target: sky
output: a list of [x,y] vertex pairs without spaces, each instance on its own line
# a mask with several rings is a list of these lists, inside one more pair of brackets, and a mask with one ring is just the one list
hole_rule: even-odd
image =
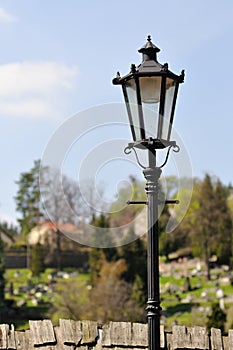
[[[233,29],[233,2],[229,0],[218,1],[202,0],[191,1],[179,0],[154,1],[149,0],[145,3],[137,0],[120,0],[113,2],[105,0],[94,1],[62,0],[1,0],[0,5],[0,115],[1,135],[0,139],[1,161],[0,181],[1,185],[0,210],[0,221],[5,220],[14,223],[19,215],[16,211],[14,198],[18,188],[16,183],[21,173],[30,170],[35,159],[42,159],[51,139],[75,115],[79,114],[80,126],[84,117],[83,111],[108,104],[122,103],[123,99],[120,87],[112,85],[111,81],[118,70],[123,75],[129,72],[131,63],[140,64],[141,56],[137,51],[146,41],[147,35],[150,34],[154,43],[162,50],[157,57],[161,63],[168,62],[170,69],[178,74],[185,68],[185,82],[180,88],[176,110],[174,125],[184,144],[192,167],[193,176],[202,178],[206,172],[217,177],[225,184],[233,183],[232,142],[233,118],[232,111],[233,47],[232,43]],[[113,173],[120,172],[122,177],[127,176],[132,169],[121,158],[117,171],[112,169],[109,174],[102,172],[103,181],[107,182],[110,176],[114,181]],[[117,128],[110,130],[103,127],[101,142],[110,138],[119,138],[128,133]],[[66,158],[67,168],[75,173],[77,160],[82,161],[78,156],[75,160],[75,146]],[[100,142],[97,135],[91,135],[91,148]],[[79,148],[84,148],[89,141],[86,137],[86,143],[79,144]],[[133,164],[135,173],[140,172]],[[79,134],[78,125],[74,124]]]

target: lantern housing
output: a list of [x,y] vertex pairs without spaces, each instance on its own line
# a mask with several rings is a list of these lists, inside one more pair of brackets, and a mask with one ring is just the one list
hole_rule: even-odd
[[181,75],[176,75],[168,69],[168,64],[160,64],[157,60],[157,53],[161,50],[153,44],[149,35],[147,42],[142,48],[138,50],[142,55],[142,63],[137,67],[132,63],[130,73],[122,77],[117,72],[117,76],[113,80],[113,85],[122,85],[123,92],[133,139],[132,147],[143,147],[151,145],[156,149],[164,148],[170,145],[174,145],[176,143],[170,140],[179,85],[184,81],[184,71],[181,72]]

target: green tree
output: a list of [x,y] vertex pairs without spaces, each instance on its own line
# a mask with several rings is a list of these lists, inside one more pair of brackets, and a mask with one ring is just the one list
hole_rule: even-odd
[[1,229],[8,235],[13,238],[14,237],[18,234],[18,227],[14,225],[7,222],[7,221],[4,221],[0,222],[0,229]]
[[225,312],[221,309],[218,303],[213,303],[212,306],[212,313],[208,317],[207,325],[206,325],[209,330],[211,329],[211,327],[220,329],[223,333],[224,331],[224,327],[226,320],[226,316]]
[[33,227],[37,225],[39,221],[42,214],[40,199],[39,180],[40,160],[35,160],[33,166],[30,171],[26,172],[20,174],[20,179],[16,183],[18,186],[18,190],[15,198],[16,202],[16,210],[21,214],[21,218],[18,219],[21,228],[21,232],[25,240],[27,235]]
[[32,276],[38,276],[43,272],[45,271],[45,266],[44,262],[45,254],[44,247],[39,243],[36,244],[36,245],[32,247],[31,253],[30,268],[32,272]]
[[62,282],[61,287],[57,289],[54,300],[52,313],[53,312],[56,318],[54,321],[61,317],[70,318],[77,320],[90,319],[103,323],[110,321],[121,321],[142,322],[144,319],[144,308],[138,307],[135,301],[131,299],[132,286],[122,279],[121,276],[127,268],[124,259],[119,259],[118,261],[110,262],[105,261],[105,264],[101,267],[98,278],[94,286],[91,287],[82,283],[78,284],[75,282]]
[[4,254],[4,245],[2,240],[0,237],[0,307],[2,307],[4,305],[5,301],[5,296],[4,292],[5,284],[5,280],[4,275],[5,271]]
[[210,258],[213,254],[217,255],[219,262],[229,263],[232,253],[232,222],[227,202],[228,195],[226,190],[219,180],[216,183],[207,173],[204,180],[196,183],[193,197],[190,208],[185,218],[181,224],[179,229],[184,230],[191,239],[192,249],[194,255],[203,257],[206,265],[207,274],[207,278],[210,279]]
[[65,280],[60,282],[53,296],[53,304],[50,310],[50,314],[52,314],[52,319],[54,323],[58,323],[60,318],[65,318],[75,320],[79,320],[86,319],[86,312],[88,303],[90,299],[90,291],[87,287],[86,283],[80,280],[78,284],[75,280]]
[[160,255],[164,255],[165,256],[167,261],[169,260],[169,254],[177,250],[178,248],[178,242],[175,238],[174,240],[175,233],[169,234],[166,231],[166,226],[170,216],[169,209],[169,208],[166,204],[162,212],[158,222],[159,232],[159,251]]
[[133,299],[139,307],[145,307],[147,299],[147,294],[145,288],[145,283],[139,275],[136,275],[135,278],[133,285],[131,297],[132,301]]
[[137,275],[140,277],[143,282],[145,291],[147,287],[146,283],[147,279],[147,251],[145,241],[141,238],[135,237],[135,240],[128,244],[124,245],[123,246],[119,248],[119,253],[121,258],[125,260],[127,268],[125,272],[124,272],[122,276],[125,280],[126,282],[130,283],[134,283],[135,279]]
[[221,184],[223,183],[218,180],[215,187],[216,212],[217,219],[215,228],[216,234],[216,239],[213,243],[213,249],[218,258],[218,262],[221,264],[229,264],[230,260],[232,260],[232,228],[233,228],[232,224],[232,220],[230,210],[228,204],[229,189]]
[[103,265],[97,282],[90,292],[90,299],[85,312],[85,317],[98,321],[102,323],[109,321],[123,321],[140,322],[142,321],[141,317],[144,312],[143,308],[138,307],[135,301],[131,299],[132,285],[122,279],[122,275],[127,269],[124,259],[120,259],[113,262],[107,262]]
[[[107,261],[115,261],[118,257],[117,249],[115,247],[111,247],[112,243],[113,243],[110,234],[107,229],[109,228],[109,218],[102,213],[99,216],[94,218],[92,225],[96,227],[95,233],[93,239],[93,246],[90,251],[89,256],[89,264],[91,276],[91,284],[95,284],[98,278],[103,265]],[[107,246],[111,246],[108,248],[103,248],[100,246]],[[95,246],[100,247],[95,249]],[[101,229],[105,229],[104,231]]]
[[111,225],[115,227],[119,227],[126,224],[131,223],[135,217],[142,209],[142,205],[125,205],[130,200],[146,200],[145,187],[145,182],[137,179],[133,176],[129,176],[129,181],[123,186],[119,189],[118,194],[117,200],[113,202],[110,209],[111,213]]

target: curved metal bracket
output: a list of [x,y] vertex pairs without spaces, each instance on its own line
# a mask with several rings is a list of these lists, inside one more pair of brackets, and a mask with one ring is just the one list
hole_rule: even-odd
[[124,153],[128,155],[129,154],[133,151],[132,150],[134,151],[136,159],[138,164],[142,169],[146,169],[146,168],[140,161],[136,151],[134,147],[134,146],[128,146],[124,149]]
[[[132,145],[125,147],[124,152],[127,155],[131,153],[133,149],[138,164],[142,169],[146,169],[146,168],[140,161],[136,151],[133,145],[131,146]],[[173,148],[173,151],[177,153],[180,151],[180,147],[176,144],[172,145],[169,146],[168,149],[164,163],[162,163],[162,165],[157,168],[163,168],[165,166],[168,160],[171,148]]]
[[168,160],[171,148],[173,148],[173,151],[177,153],[180,151],[180,147],[176,144],[177,145],[170,145],[168,149],[166,157],[164,163],[160,166],[159,167],[160,169],[164,167],[166,164]]

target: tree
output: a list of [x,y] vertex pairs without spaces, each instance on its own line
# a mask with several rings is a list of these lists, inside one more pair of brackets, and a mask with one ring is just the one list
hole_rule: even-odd
[[86,315],[87,304],[90,299],[90,291],[88,287],[84,281],[80,281],[77,285],[77,282],[69,280],[70,281],[63,281],[59,282],[58,288],[56,290],[53,297],[53,305],[50,311],[52,315],[53,322],[58,322],[60,318],[65,318],[75,320],[79,320],[86,319],[85,315]]
[[228,204],[229,189],[223,186],[219,179],[217,181],[215,188],[216,211],[216,215],[217,219],[215,228],[216,232],[216,239],[213,243],[213,249],[218,258],[218,262],[221,264],[229,264],[230,260],[232,260],[232,227],[233,229],[231,214],[229,209]]
[[145,241],[141,238],[135,237],[135,239],[130,243],[123,246],[119,248],[120,252],[120,257],[125,260],[127,268],[125,272],[124,272],[122,276],[126,282],[130,283],[134,283],[136,276],[140,277],[143,283],[143,288],[145,292],[147,288],[147,251]]
[[21,232],[25,240],[27,235],[33,227],[37,225],[42,215],[42,210],[40,201],[39,178],[40,161],[36,159],[32,168],[28,172],[20,173],[20,179],[16,183],[18,186],[18,190],[15,198],[16,202],[16,210],[21,214],[21,218],[18,219],[21,228]]
[[6,221],[2,221],[1,223],[0,221],[0,230],[2,229],[6,234],[13,238],[14,237],[18,234],[18,227],[12,224],[10,224]]
[[45,254],[44,247],[39,243],[36,244],[36,245],[32,247],[31,255],[30,268],[32,272],[32,276],[38,276],[43,272],[45,271],[45,266],[44,262]]
[[122,275],[127,269],[124,259],[120,259],[114,262],[106,262],[102,267],[99,278],[97,282],[90,292],[90,301],[87,306],[86,315],[90,319],[96,320],[102,323],[109,321],[127,321],[138,322],[142,321],[143,309],[137,306],[136,302],[131,299],[132,285],[122,279]]
[[75,320],[90,319],[103,323],[110,321],[123,321],[140,322],[144,321],[144,312],[143,308],[137,306],[136,302],[131,299],[132,285],[129,284],[121,278],[122,274],[127,268],[124,260],[120,258],[120,260],[112,262],[105,261],[105,263],[100,270],[99,276],[94,286],[87,285],[81,282],[80,284],[71,281],[67,282],[66,281],[62,282],[62,285],[56,292],[53,305],[53,313],[55,312],[56,319],[63,317],[64,318],[71,318]]
[[131,223],[135,217],[142,209],[142,205],[126,205],[127,201],[131,199],[134,200],[146,200],[145,187],[145,181],[140,181],[133,176],[129,177],[130,182],[121,187],[118,192],[118,196],[116,200],[112,204],[110,209],[111,213],[111,226],[119,227],[126,224]]
[[79,219],[81,210],[80,201],[80,191],[79,187],[76,182],[64,174],[58,169],[47,167],[42,167],[40,174],[40,190],[42,198],[45,214],[55,225],[66,222],[78,224]]
[[147,298],[147,294],[145,290],[145,286],[146,284],[139,275],[136,275],[134,281],[132,290],[131,299],[135,301],[138,307],[145,307]]
[[[101,246],[107,246],[107,245],[111,246],[111,238],[106,230],[109,228],[109,218],[102,213],[97,217],[96,217],[92,223],[92,225],[96,227],[96,231],[93,238],[93,246],[90,251],[89,256],[89,264],[91,276],[91,283],[94,285],[99,277],[100,271],[106,261],[115,261],[118,257],[117,249],[114,247],[105,248],[101,248]],[[104,231],[100,229],[105,229]]]
[[4,305],[5,301],[5,293],[4,295],[5,281],[4,275],[5,271],[4,256],[4,245],[2,240],[0,237],[0,307],[2,307]]
[[210,279],[210,258],[213,254],[217,255],[219,263],[229,263],[232,253],[232,222],[228,208],[227,201],[228,194],[226,190],[219,180],[215,183],[207,173],[202,182],[196,183],[192,202],[188,213],[180,226],[183,229],[188,233],[192,243],[192,248],[194,255],[203,257],[206,265],[207,274],[207,278]]
[[32,168],[28,172],[20,173],[20,178],[16,183],[18,186],[18,190],[15,198],[17,211],[21,213],[21,218],[18,219],[21,227],[21,231],[25,237],[31,230],[35,226],[39,223],[42,218],[48,220],[48,218],[56,224],[67,222],[77,224],[85,211],[84,206],[81,200],[80,191],[79,187],[75,181],[63,174],[58,169],[54,169],[45,166],[41,166],[40,160],[35,160]]
[[174,233],[170,234],[169,235],[166,231],[166,226],[170,216],[169,209],[167,205],[166,204],[161,215],[158,222],[159,232],[159,251],[160,255],[164,255],[165,256],[167,261],[169,260],[169,254],[173,252],[178,248],[177,241],[174,237]]
[[211,327],[220,329],[223,333],[224,331],[224,325],[226,321],[226,315],[224,311],[220,308],[219,303],[213,303],[212,306],[212,311],[211,315],[208,316],[207,327],[210,331]]
[[46,217],[54,223],[56,227],[56,237],[55,241],[56,245],[56,264],[57,270],[61,270],[61,235],[63,234],[59,228],[59,225],[65,223],[71,223],[77,226],[79,219],[78,210],[80,210],[79,205],[80,204],[79,197],[80,193],[79,188],[75,181],[74,181],[63,174],[58,169],[54,169],[47,167],[42,167],[40,175],[40,190],[42,198],[44,209],[44,216]]

